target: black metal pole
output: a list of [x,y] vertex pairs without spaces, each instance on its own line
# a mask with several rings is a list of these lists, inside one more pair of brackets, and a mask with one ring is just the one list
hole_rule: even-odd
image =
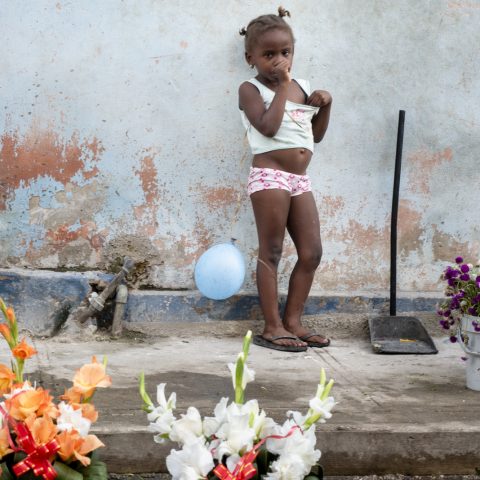
[[397,272],[396,264],[397,254],[397,227],[398,213],[399,193],[401,170],[401,166],[403,143],[405,111],[400,109],[398,126],[395,165],[393,191],[391,223],[391,227],[390,276],[390,316],[396,316],[396,294]]

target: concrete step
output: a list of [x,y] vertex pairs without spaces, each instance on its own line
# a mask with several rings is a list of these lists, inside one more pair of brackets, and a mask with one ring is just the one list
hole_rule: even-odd
[[[434,338],[439,353],[435,355],[380,355],[373,353],[364,316],[329,315],[306,319],[308,324],[327,333],[332,339],[332,346],[326,349],[311,349],[303,353],[284,353],[252,345],[248,365],[256,371],[256,380],[247,387],[247,399],[256,398],[268,415],[281,422],[287,410],[306,410],[310,398],[314,395],[321,366],[336,382],[332,393],[338,403],[331,421],[317,426],[318,447],[322,452],[321,462],[328,476],[404,474],[408,475],[474,475],[480,466],[480,392],[467,390],[460,348],[441,337]],[[241,348],[242,336],[249,327],[259,332],[262,322],[244,321],[202,323],[136,324],[134,329],[127,329],[121,339],[113,341],[107,336],[98,335],[80,340],[59,337],[33,340],[39,354],[26,364],[31,377],[57,393],[63,393],[75,371],[93,355],[108,355],[108,370],[114,383],[111,388],[97,391],[94,402],[101,415],[94,429],[107,446],[102,453],[112,473],[166,472],[165,458],[174,444],[157,445],[147,430],[147,416],[140,410],[141,402],[137,386],[139,372],[144,371],[148,390],[154,399],[157,383],[167,382],[167,392],[177,392],[177,414],[183,413],[192,404],[204,415],[210,415],[219,399],[233,394],[227,363],[233,362]],[[1,349],[0,362],[8,360],[7,351]],[[424,321],[433,330],[433,317]]]

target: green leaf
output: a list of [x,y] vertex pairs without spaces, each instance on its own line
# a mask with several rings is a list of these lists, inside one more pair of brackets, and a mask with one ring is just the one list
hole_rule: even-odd
[[59,461],[55,461],[53,465],[54,468],[57,473],[57,480],[83,480],[83,475],[69,466]]
[[269,467],[268,457],[269,453],[265,448],[261,448],[257,456],[256,460],[258,475],[266,475],[267,472]]
[[4,462],[0,464],[1,471],[0,478],[2,480],[14,480],[14,478],[9,469],[6,463],[7,462]]
[[104,462],[100,461],[96,458],[93,458],[89,466],[85,467],[81,467],[80,470],[83,474],[84,480],[107,480],[108,478],[107,466]]
[[15,464],[19,462],[27,457],[26,453],[22,452],[24,451],[18,451],[20,452],[15,452],[13,458],[13,464]]
[[303,479],[305,480],[323,480],[323,468],[318,464],[313,467],[312,468],[311,472]]

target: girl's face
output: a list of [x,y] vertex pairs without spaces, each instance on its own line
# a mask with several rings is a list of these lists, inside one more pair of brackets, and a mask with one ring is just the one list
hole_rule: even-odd
[[289,72],[292,65],[294,50],[293,39],[291,34],[285,30],[276,28],[267,31],[258,37],[252,49],[245,54],[247,62],[251,65],[255,66],[259,75],[269,82],[274,84],[278,82],[278,74],[276,70],[278,65],[287,62]]

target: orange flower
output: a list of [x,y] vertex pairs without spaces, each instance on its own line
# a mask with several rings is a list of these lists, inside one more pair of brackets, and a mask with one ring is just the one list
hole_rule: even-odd
[[98,363],[94,355],[92,358],[92,363],[82,366],[76,373],[73,380],[74,386],[80,392],[87,398],[91,397],[97,387],[107,387],[111,385],[111,378],[105,374],[105,365]]
[[31,433],[37,445],[41,445],[45,444],[54,439],[57,432],[57,428],[50,416],[36,417],[32,415],[24,421]]
[[13,452],[10,448],[7,429],[8,427],[5,425],[4,427],[0,429],[0,459],[9,453]]
[[13,338],[9,327],[7,324],[3,323],[1,323],[0,326],[0,333],[5,339],[10,346],[12,346],[13,342]]
[[8,307],[6,310],[6,317],[11,327],[12,327],[15,325],[16,321],[14,310],[12,307]]
[[95,408],[93,404],[89,403],[83,403],[81,404],[73,404],[74,409],[76,410],[80,408],[82,411],[82,416],[87,419],[94,423],[97,421],[98,417],[98,413]]
[[86,455],[92,451],[105,445],[94,435],[88,435],[82,438],[76,430],[72,430],[70,431],[62,431],[56,438],[60,445],[60,448],[58,454],[62,460],[66,462],[76,460],[80,461],[84,466],[88,466],[91,460]]
[[53,397],[48,394],[48,391],[46,391],[41,388],[37,388],[36,390],[26,390],[15,395],[5,401],[8,410],[10,414],[14,419],[22,421],[33,415],[34,417],[38,416],[47,415],[53,418],[58,417],[58,409],[52,401]]
[[33,347],[27,344],[25,338],[19,343],[19,344],[12,349],[12,352],[15,358],[16,358],[24,360],[29,358],[38,352],[33,348]]
[[2,364],[0,364],[0,395],[10,392],[11,388],[13,384],[13,380],[15,380],[15,375],[9,368]]
[[82,391],[74,387],[69,388],[71,389],[65,390],[64,394],[59,397],[63,400],[65,400],[70,404],[77,404],[81,403]]

